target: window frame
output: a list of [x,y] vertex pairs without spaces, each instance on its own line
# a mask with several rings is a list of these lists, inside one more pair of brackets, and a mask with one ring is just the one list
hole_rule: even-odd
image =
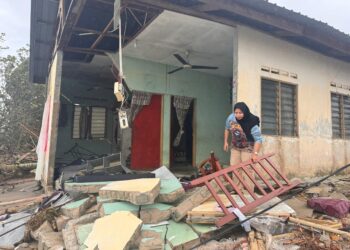
[[[344,97],[346,97],[350,98],[350,96],[348,95],[333,91],[331,91],[330,96],[330,109],[331,113],[332,133],[332,139],[335,140],[350,140],[350,134],[347,138],[346,134],[346,130],[349,129],[350,131],[350,126],[349,128],[345,128],[345,114],[344,101]],[[334,136],[333,123],[333,119],[332,115],[333,111],[332,110],[333,106],[332,99],[332,95],[339,97],[339,105],[340,127],[340,137],[336,137]]]
[[[78,104],[80,105],[72,105],[73,109],[72,110],[72,114],[71,135],[71,139],[74,140],[100,140],[107,139],[107,132],[108,112],[108,108],[104,106],[94,105],[82,105]],[[76,107],[80,107],[81,111],[84,107],[88,109],[90,113],[88,122],[90,127],[90,130],[88,135],[87,138],[83,138],[79,137],[79,138],[75,137],[74,139],[74,123],[75,111]],[[91,133],[92,123],[92,112],[93,108],[104,108],[105,110],[105,116],[104,133],[103,137],[93,137]],[[80,119],[79,122],[78,126],[80,127]],[[81,131],[80,133],[80,128],[79,131],[79,136],[80,136]]]
[[[276,107],[277,111],[277,117],[278,121],[277,125],[278,133],[276,134],[264,134],[265,136],[280,137],[295,138],[299,138],[299,111],[298,113],[299,108],[298,95],[299,90],[298,89],[299,85],[296,83],[289,82],[268,77],[262,76],[260,78],[260,103],[261,125],[261,130],[263,134],[263,120],[262,113],[263,115],[262,106],[263,97],[262,94],[263,80],[273,81],[277,86],[277,102],[278,107]],[[294,92],[294,97],[295,105],[294,103],[295,120],[294,131],[295,135],[282,135],[282,126],[281,111],[282,113],[281,104],[281,84],[289,85],[294,87],[295,93]]]

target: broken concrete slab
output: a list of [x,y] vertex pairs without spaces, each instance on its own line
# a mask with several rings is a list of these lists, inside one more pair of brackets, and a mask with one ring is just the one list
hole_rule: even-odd
[[185,223],[181,222],[176,222],[172,220],[169,220],[167,225],[145,225],[142,227],[142,231],[151,231],[159,233],[161,235],[161,239],[166,239],[166,244],[165,249],[176,249],[174,250],[183,249],[190,249],[200,243],[199,236],[194,232],[190,226]]
[[62,215],[60,216],[55,218],[55,222],[57,229],[57,231],[62,231],[63,229],[71,218],[70,218],[66,216]]
[[139,250],[163,250],[164,248],[163,238],[162,240],[158,234],[158,236],[152,237],[145,237],[142,239],[141,240],[138,247]]
[[69,221],[68,222],[66,226],[62,231],[63,238],[66,248],[66,249],[73,250],[79,250],[80,246],[79,248],[78,240],[75,233],[75,226],[77,225],[91,223],[95,221],[99,216],[97,212],[95,213],[87,214],[77,219],[73,219]]
[[61,211],[64,215],[74,219],[81,217],[89,208],[95,204],[96,204],[96,198],[93,196],[88,198],[83,199],[73,202],[71,202],[61,207]]
[[144,223],[151,224],[159,223],[159,222],[168,220],[171,216],[173,207],[169,205],[160,203],[154,203],[156,204],[146,205],[141,207],[140,216],[140,217]]
[[64,186],[64,190],[67,192],[72,192],[90,194],[98,194],[100,189],[105,186],[112,182],[111,181],[101,182],[95,182],[77,183],[73,182],[69,181],[70,182],[65,182]]
[[48,250],[53,248],[56,249],[64,249],[65,247],[62,235],[62,233],[58,232],[48,232],[46,233],[41,233],[39,236],[38,246],[38,250]]
[[45,221],[37,230],[33,231],[30,232],[32,238],[36,240],[37,241],[39,240],[39,236],[43,231],[43,233],[48,232],[54,232],[49,222],[47,221]]
[[276,235],[281,234],[288,233],[293,231],[294,227],[286,223],[287,218],[281,218],[273,216],[260,215],[250,220],[251,226],[260,232],[262,232],[266,234]]
[[139,179],[123,181],[119,181],[111,183],[100,189],[99,194],[101,198],[118,199],[118,200],[127,201],[132,203],[136,205],[140,205],[153,204],[155,200],[159,194],[160,190],[160,178],[155,178],[153,179]]
[[17,246],[15,246],[17,247],[13,249],[15,250],[36,250],[38,249],[38,245],[37,242],[33,242],[31,243],[23,243]]
[[[211,194],[206,186],[201,186],[203,187],[198,188],[192,195],[185,200],[181,202],[178,206],[173,209],[172,217],[174,221],[179,221],[187,215],[187,212],[191,210],[201,204],[207,200],[212,196]],[[215,191],[217,192],[219,189],[219,187],[215,181],[216,180],[212,180],[210,183]]]
[[75,232],[77,239],[78,243],[80,246],[80,248],[84,248],[84,243],[88,237],[91,232],[93,228],[93,223],[87,223],[89,224],[76,225],[75,228]]
[[153,224],[170,219],[171,214],[173,206],[166,204],[158,203],[147,205],[139,206],[126,202],[115,202],[113,203],[105,203],[101,205],[100,212],[101,216],[109,215],[115,212],[120,211],[128,211],[139,217],[145,224]]
[[315,196],[328,197],[330,194],[333,188],[331,186],[324,184],[320,184],[319,186],[315,186],[308,189],[304,192],[307,194]]
[[160,193],[156,201],[160,203],[172,203],[176,201],[180,198],[185,194],[185,191],[179,180],[177,179],[175,175],[173,175],[167,167],[163,166],[163,167],[159,168],[152,172],[156,175],[156,178],[160,178],[161,182],[160,191]]
[[75,225],[70,225],[68,221],[66,228],[62,230],[62,233],[63,239],[66,249],[75,250],[79,250],[80,247],[79,246],[77,238],[75,233],[74,226]]
[[220,230],[219,228],[213,225],[197,224],[190,224],[190,225],[194,232],[196,232],[199,236],[201,240],[201,241],[211,239],[209,238],[213,238],[218,231],[219,230]]
[[[224,214],[218,204],[214,198],[211,198],[189,211],[188,212],[187,222],[193,224],[214,224],[216,220],[224,216]],[[294,215],[297,213],[293,209],[286,204],[285,203],[281,203],[271,209],[267,212],[265,214],[275,215],[278,216],[282,215],[287,216]],[[281,200],[277,197],[274,198],[263,204],[259,206],[248,214],[256,213],[261,211],[275,204]],[[226,195],[220,194],[219,196],[220,198],[226,206],[232,206]],[[243,202],[238,195],[232,195],[232,197],[240,207],[244,206],[244,202]],[[253,201],[252,196],[246,195],[247,201]]]
[[97,249],[95,248],[107,250],[128,249],[131,243],[136,240],[139,236],[141,231],[142,221],[132,214],[133,213],[122,211],[124,212],[116,212],[110,215],[97,219],[94,223],[93,228],[87,239],[85,240],[84,245],[86,245],[88,249]]
[[100,216],[103,217],[103,216],[110,215],[115,212],[126,211],[130,212],[135,215],[137,216],[140,208],[140,206],[135,205],[128,202],[120,201],[119,202],[105,203],[101,204],[101,206],[99,212]]

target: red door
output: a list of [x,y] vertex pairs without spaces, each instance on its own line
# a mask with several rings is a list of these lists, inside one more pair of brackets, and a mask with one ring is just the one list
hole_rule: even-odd
[[131,159],[131,168],[137,170],[146,170],[155,169],[160,167],[160,160],[161,121],[161,95],[153,95],[151,101],[150,105],[144,106],[134,119],[132,130],[132,136]]

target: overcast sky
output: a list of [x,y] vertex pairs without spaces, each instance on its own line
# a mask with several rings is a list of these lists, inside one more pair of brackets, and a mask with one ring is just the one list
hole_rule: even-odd
[[[350,16],[349,12],[350,8],[350,0],[268,0],[271,2],[303,14],[318,20],[325,22],[334,27],[350,35]],[[0,0],[0,33],[6,33],[6,45],[11,48],[5,53],[14,53],[17,49],[29,44],[30,24],[30,0]]]

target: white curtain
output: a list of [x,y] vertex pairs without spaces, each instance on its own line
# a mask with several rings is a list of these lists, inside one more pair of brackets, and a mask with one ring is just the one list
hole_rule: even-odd
[[179,122],[180,129],[173,143],[173,146],[179,146],[182,136],[184,132],[183,130],[185,119],[191,104],[193,98],[181,96],[175,96],[173,100],[173,104],[176,110],[176,114]]

